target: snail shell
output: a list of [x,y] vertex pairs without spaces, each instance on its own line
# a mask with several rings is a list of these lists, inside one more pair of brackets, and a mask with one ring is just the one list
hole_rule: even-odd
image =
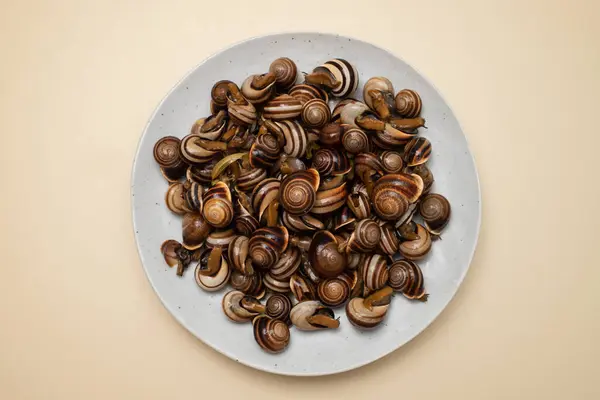
[[432,148],[431,142],[427,138],[421,137],[416,137],[406,144],[404,151],[404,159],[408,166],[414,166],[422,164],[427,162],[430,156]]
[[278,353],[283,351],[289,343],[290,339],[290,333],[288,325],[283,321],[271,318],[267,316],[257,316],[253,321],[253,331],[255,340],[262,349],[270,353]]
[[369,109],[367,105],[357,100],[355,100],[346,104],[341,110],[340,115],[340,120],[342,124],[346,124],[352,126],[357,126],[356,120],[362,115],[369,111]]
[[290,230],[296,232],[311,231],[322,230],[326,228],[322,221],[315,217],[309,214],[299,216],[290,214],[286,211],[283,211],[281,219],[283,224]]
[[389,275],[385,256],[377,254],[369,254],[365,259],[363,265],[361,266],[362,278],[366,287],[371,290],[378,290],[384,287],[387,283]]
[[424,164],[420,164],[410,169],[411,173],[418,175],[422,178],[424,185],[423,193],[429,192],[434,181],[434,176],[430,169]]
[[230,282],[232,287],[237,290],[244,292],[248,295],[253,296],[258,298],[262,296],[264,292],[263,277],[257,272],[252,275],[243,275],[239,270],[234,270],[231,274]]
[[[382,149],[392,150],[397,149],[401,147],[407,143],[414,135],[406,133],[391,128],[383,131],[376,131],[374,135],[371,136],[373,143],[377,146]],[[393,136],[390,132],[400,132],[400,135]]]
[[168,209],[174,213],[181,215],[194,211],[189,208],[185,199],[185,189],[183,183],[172,183],[169,187],[165,195],[165,202]]
[[184,137],[181,141],[179,151],[182,159],[189,164],[198,165],[208,163],[218,154],[218,150],[211,150],[207,148],[209,142],[195,134],[191,134]]
[[323,126],[328,123],[331,118],[331,112],[328,105],[323,100],[319,99],[312,99],[304,103],[302,110],[301,115],[302,120],[307,127],[312,128],[319,128]]
[[399,249],[400,254],[406,259],[415,261],[424,258],[427,253],[431,250],[431,237],[429,232],[421,225],[417,223],[417,234],[419,238],[415,240],[410,241],[406,241],[400,244]]
[[408,200],[398,187],[391,185],[379,185],[374,187],[371,197],[375,213],[381,218],[385,220],[396,220],[402,216],[407,211],[409,204]]
[[395,262],[390,266],[389,273],[389,286],[393,288],[396,291],[400,292],[409,299],[414,300],[427,301],[428,295],[423,288],[424,282],[422,271],[418,265],[412,261],[408,260],[400,260]]
[[246,296],[243,292],[236,290],[232,290],[225,294],[222,300],[222,308],[225,315],[232,321],[240,323],[251,321],[254,317],[258,315],[257,312],[248,310],[243,307],[241,303],[242,299]]
[[336,181],[339,185],[328,189],[324,189],[325,185],[322,183],[320,188],[316,194],[316,199],[313,207],[310,211],[314,214],[328,214],[344,206],[346,202],[347,193],[346,186],[346,182]]
[[371,153],[361,153],[356,156],[354,161],[355,163],[354,169],[356,175],[364,182],[362,183],[367,183],[368,178],[375,174],[384,175],[383,166],[379,158],[375,154]]
[[211,98],[215,105],[222,107],[226,106],[227,104],[229,89],[229,85],[235,85],[234,83],[228,80],[220,80],[214,84],[211,90]]
[[268,100],[274,91],[276,76],[272,73],[268,73],[261,75],[251,75],[244,80],[241,89],[243,95],[251,104],[259,104]]
[[311,168],[305,171],[297,171],[288,175],[282,182],[279,192],[279,202],[288,213],[292,215],[302,215],[308,213],[312,208],[316,199],[316,192],[319,188],[320,180],[319,174],[316,169]]
[[350,287],[347,281],[338,278],[323,279],[319,284],[317,290],[318,297],[323,304],[330,307],[338,307],[347,301],[350,295]]
[[248,237],[244,236],[235,236],[228,247],[228,257],[229,261],[235,269],[239,271],[245,275],[250,275],[254,274],[254,270],[252,267],[250,258],[248,258],[249,241]]
[[301,263],[301,257],[300,250],[296,247],[289,246],[286,250],[281,256],[278,262],[273,266],[269,272],[269,275],[276,280],[283,281],[290,278],[298,269]]
[[341,113],[346,105],[350,104],[351,103],[360,102],[360,101],[354,98],[346,98],[341,100],[337,103],[333,109],[332,114],[332,119],[331,117],[332,122],[339,123],[341,123]]
[[279,259],[280,254],[287,249],[289,238],[287,229],[281,225],[276,227],[272,227],[260,228],[254,232],[253,236],[249,239],[249,253],[254,265],[262,269],[269,269],[275,265]]
[[235,228],[236,232],[242,235],[249,237],[260,227],[258,220],[251,215],[247,214],[246,215],[242,215],[235,218]]
[[290,312],[292,308],[292,303],[288,295],[280,293],[274,293],[267,299],[266,304],[265,310],[267,315],[272,318],[286,322],[290,319],[289,318]]
[[399,241],[394,229],[393,225],[387,223],[380,226],[381,234],[381,239],[378,245],[378,249],[382,252],[389,255],[394,255],[398,251]]
[[279,171],[283,174],[290,174],[290,173],[302,170],[307,170],[306,166],[302,160],[296,157],[292,157],[287,155],[282,155],[280,158],[280,162],[278,166]]
[[254,189],[252,193],[252,205],[258,217],[259,222],[264,212],[270,204],[279,198],[281,182],[274,178],[267,178],[258,184]]
[[415,118],[420,114],[422,106],[422,102],[420,97],[418,93],[413,90],[407,89],[402,89],[395,97],[395,104],[397,112],[402,116],[409,118]]
[[313,156],[312,163],[312,167],[316,169],[321,176],[338,175],[346,174],[351,170],[351,165],[345,153],[333,148],[321,148]]
[[320,99],[327,103],[329,98],[326,92],[319,87],[307,84],[297,84],[290,89],[289,94],[293,97],[297,99],[303,104],[312,99]]
[[401,154],[395,151],[383,151],[379,157],[381,161],[383,168],[385,172],[390,174],[394,174],[402,172],[404,165],[403,159]]
[[265,286],[272,291],[282,293],[286,293],[290,291],[289,279],[280,280],[276,279],[269,273],[264,276],[263,281]]
[[269,71],[270,72],[275,75],[276,84],[278,88],[285,91],[291,87],[295,83],[297,76],[297,66],[290,58],[282,57],[275,60],[270,64]]
[[320,129],[319,134],[319,140],[321,144],[328,146],[336,146],[340,144],[342,136],[344,133],[344,128],[340,124],[336,123],[328,123]]
[[204,198],[203,216],[209,224],[217,228],[224,228],[230,224],[234,215],[234,211],[231,199],[231,194],[228,186],[223,182],[219,181],[205,193]]
[[167,240],[161,244],[161,252],[166,262],[169,267],[177,266],[180,261],[178,252],[183,247],[180,243],[175,240]]
[[193,211],[202,212],[203,204],[203,197],[204,187],[200,184],[196,182],[191,182],[189,189],[185,193],[185,198],[186,204],[188,209]]
[[[347,255],[347,268],[350,270],[355,270],[359,268],[360,266],[364,264],[365,259],[368,255],[364,253],[350,253],[348,254]],[[362,281],[362,277],[360,277],[361,279]]]
[[408,202],[413,203],[417,201],[422,194],[424,185],[421,177],[415,174],[398,173],[400,174],[389,174],[382,177],[375,182],[374,191],[379,187],[393,187],[397,189],[407,198]]
[[348,302],[346,306],[346,314],[350,322],[354,325],[361,328],[373,328],[381,323],[387,313],[389,306],[389,304],[374,306],[370,309],[365,306],[365,299],[360,297],[355,297]]
[[204,139],[213,140],[218,140],[225,131],[227,124],[227,114],[225,110],[221,110],[207,118],[200,119],[195,122],[191,129],[191,134],[195,134]]
[[236,182],[238,188],[243,191],[248,191],[254,188],[260,182],[267,178],[267,173],[265,169],[261,168],[251,168],[242,170]]
[[228,229],[224,230],[220,230],[216,231],[210,233],[206,240],[206,245],[208,248],[221,247],[225,251],[227,251],[230,244],[236,236],[234,233],[233,229]]
[[195,271],[195,276],[196,282],[200,287],[206,291],[217,291],[224,287],[228,283],[230,276],[230,269],[226,260],[224,257],[221,257],[221,261],[219,271],[214,275],[204,275],[203,271],[205,267],[202,260],[197,264]]
[[338,242],[336,237],[328,231],[317,231],[313,237],[308,253],[308,259],[315,273],[322,278],[332,278],[337,276],[345,270],[347,263],[346,256],[338,251]]
[[337,58],[329,61],[314,69],[312,74],[307,75],[305,78],[307,83],[323,85],[331,90],[331,94],[336,97],[346,97],[355,91],[358,85],[358,73],[355,67],[346,60]]
[[371,215],[371,210],[368,195],[359,192],[348,195],[347,199],[347,203],[348,207],[354,214],[358,220],[369,218]]
[[347,251],[368,253],[375,249],[381,238],[381,231],[379,225],[374,221],[370,219],[363,219],[357,223],[348,241]]
[[310,280],[305,279],[302,275],[298,274],[291,275],[290,282],[289,281],[291,291],[294,296],[297,300],[299,302],[316,299],[316,291],[313,284]]
[[273,134],[264,134],[258,136],[255,140],[250,149],[249,156],[249,162],[252,167],[267,169],[275,163],[279,157],[280,147],[278,139]]
[[346,151],[353,154],[364,153],[369,152],[369,139],[366,133],[361,129],[357,127],[352,126],[346,129],[342,137],[341,143]]
[[451,210],[450,204],[446,198],[439,194],[429,194],[422,198],[419,204],[419,211],[425,223],[425,225],[430,232],[435,235],[439,235],[447,224],[450,218]]
[[281,130],[285,141],[283,148],[285,154],[292,157],[304,157],[308,144],[308,136],[302,126],[296,121],[285,120],[277,123]]
[[214,166],[217,162],[215,159],[211,159],[209,162],[201,165],[192,165],[187,168],[186,175],[187,180],[200,183],[201,184],[210,184],[212,181],[212,170]]
[[187,213],[183,216],[182,223],[182,228],[183,246],[189,250],[194,250],[199,248],[206,239],[213,228],[204,218],[201,213]]
[[417,228],[416,223],[411,220],[410,220],[398,226],[398,233],[402,239],[407,240],[416,240],[420,238],[417,234]]
[[335,319],[334,311],[322,305],[321,305],[319,301],[312,301],[303,301],[295,305],[290,312],[290,318],[293,325],[298,329],[310,331],[329,328],[334,329],[339,327],[339,321]]
[[153,147],[153,155],[156,162],[163,168],[172,172],[178,171],[181,173],[182,168],[185,168],[185,164],[180,155],[179,150],[181,142],[179,138],[172,136],[167,136],[158,140]]
[[278,120],[294,119],[299,116],[302,110],[302,102],[296,98],[286,94],[282,94],[272,99],[265,104],[263,111],[263,117],[267,119]]
[[243,126],[247,126],[252,125],[257,118],[257,113],[255,108],[248,100],[244,98],[238,87],[231,82],[228,86],[227,99],[227,105],[228,115],[235,124]]
[[354,215],[348,207],[344,207],[341,212],[334,215],[333,222],[333,230],[337,232],[345,228],[349,228],[354,229],[356,219]]
[[365,84],[363,90],[363,97],[367,105],[372,109],[374,109],[373,100],[369,93],[373,90],[386,93],[393,94],[394,90],[392,82],[388,79],[384,77],[371,77]]

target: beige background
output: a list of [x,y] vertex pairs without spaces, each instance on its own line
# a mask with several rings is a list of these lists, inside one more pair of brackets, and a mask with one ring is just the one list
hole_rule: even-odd
[[[4,1],[0,13],[0,96],[2,252],[0,283],[0,399],[116,399],[263,398],[395,398],[416,399],[599,398],[600,321],[599,186],[597,155],[600,136],[596,118],[600,107],[600,3],[596,1],[377,1],[349,7],[346,1],[302,0],[294,13],[280,1],[62,1]],[[164,310],[145,277],[135,249],[130,212],[129,183],[134,150],[147,119],[163,95],[183,74],[208,55],[246,37],[285,30],[321,30],[354,36],[392,50],[431,79],[453,108],[468,137],[478,165],[483,193],[483,222],[479,246],[469,275],[454,301],[435,323],[410,344],[373,365],[341,375],[314,379],[295,379],[259,373],[223,357],[191,336]]]

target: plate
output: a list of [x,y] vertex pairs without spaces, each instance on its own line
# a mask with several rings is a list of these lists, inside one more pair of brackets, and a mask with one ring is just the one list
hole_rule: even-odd
[[[136,241],[143,267],[151,284],[164,305],[177,321],[203,342],[236,361],[257,369],[284,375],[326,375],[350,370],[372,362],[392,352],[416,336],[440,314],[457,291],[469,267],[477,242],[481,215],[480,190],[475,164],[460,125],[449,107],[432,85],[409,65],[387,51],[362,41],[337,35],[312,33],[288,33],[254,38],[235,45],[205,60],[180,81],[164,98],[149,120],[139,144],[132,171],[132,210]],[[452,206],[452,219],[443,234],[443,240],[436,242],[427,258],[419,263],[422,268],[429,300],[424,303],[410,301],[401,296],[395,296],[385,321],[380,327],[370,331],[358,330],[349,323],[342,308],[335,311],[342,318],[339,330],[302,332],[292,328],[290,345],[285,352],[275,355],[264,353],[254,341],[251,324],[236,324],[229,321],[221,311],[221,300],[224,292],[206,293],[196,285],[192,268],[188,268],[183,278],[177,277],[174,270],[166,266],[159,249],[162,242],[171,238],[181,241],[181,218],[171,213],[165,206],[164,195],[168,186],[152,156],[153,145],[161,137],[168,135],[182,137],[187,134],[195,120],[209,114],[210,89],[217,80],[230,79],[239,83],[250,74],[267,71],[271,61],[282,56],[288,56],[297,63],[299,71],[308,71],[331,58],[345,58],[358,68],[360,82],[355,97],[361,98],[362,84],[372,76],[385,76],[391,80],[396,90],[411,88],[421,95],[423,104],[422,115],[426,120],[428,129],[421,129],[421,135],[430,139],[434,148],[429,165],[435,176],[433,191],[446,195]]]

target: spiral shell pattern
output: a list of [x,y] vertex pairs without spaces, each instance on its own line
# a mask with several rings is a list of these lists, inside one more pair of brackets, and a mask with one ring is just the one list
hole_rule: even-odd
[[290,246],[281,256],[279,260],[271,269],[269,273],[274,279],[282,281],[288,279],[297,271],[300,266],[301,262],[301,257],[300,250],[296,247],[292,247]]
[[297,99],[303,104],[307,102],[312,99],[320,99],[327,103],[329,99],[327,93],[321,89],[316,86],[311,85],[307,84],[297,84],[290,89],[289,94],[293,97]]
[[248,191],[254,188],[260,182],[267,178],[267,173],[265,169],[261,168],[252,168],[250,169],[242,170],[237,180],[237,186],[240,190],[244,191]]
[[281,293],[274,293],[267,299],[266,304],[266,313],[269,317],[286,322],[289,320],[289,315],[292,307],[292,303],[288,295]]
[[301,114],[301,117],[305,125],[311,128],[319,128],[325,125],[330,120],[331,116],[331,112],[328,105],[323,100],[319,99],[311,99],[304,103]]
[[409,166],[414,166],[422,164],[427,162],[431,154],[432,148],[431,142],[427,138],[421,137],[415,137],[406,144],[404,151],[404,159]]
[[251,215],[242,215],[235,218],[235,228],[236,232],[242,235],[250,237],[254,232],[254,231],[260,227],[259,223],[256,218]]
[[295,232],[312,231],[320,230],[325,229],[325,226],[321,220],[309,214],[303,215],[293,215],[284,210],[281,217],[282,223],[290,230]]
[[392,187],[396,189],[406,197],[409,203],[413,203],[417,201],[423,192],[423,181],[421,177],[415,174],[398,173],[400,174],[387,174],[377,180],[374,187],[374,191],[379,188],[388,187]]
[[319,174],[314,168],[304,171],[297,171],[288,175],[282,182],[279,192],[279,199],[280,203],[286,211],[292,215],[302,215],[308,213],[312,208],[316,200],[316,192],[319,186],[320,181]]
[[235,289],[244,292],[245,294],[257,297],[261,297],[261,295],[264,291],[263,280],[262,276],[258,272],[252,275],[245,275],[238,270],[234,270],[231,274],[230,281],[231,286]]
[[153,151],[153,155],[156,162],[163,168],[177,168],[183,166],[183,161],[180,156],[179,151],[180,144],[181,142],[179,138],[172,136],[167,136],[158,140],[154,146]]
[[287,323],[280,320],[270,318],[266,316],[257,316],[253,322],[253,331],[255,340],[262,349],[270,353],[278,353],[283,351],[289,343],[290,339],[290,332]]
[[435,235],[439,235],[448,222],[450,217],[451,209],[450,204],[446,198],[439,194],[429,194],[422,198],[419,204],[419,212],[423,219],[429,231]]
[[206,240],[206,247],[209,248],[219,247],[226,251],[227,251],[230,244],[236,236],[234,233],[233,229],[227,229],[221,230],[214,231],[210,233]]
[[185,199],[185,191],[183,183],[172,183],[169,187],[165,195],[165,202],[168,209],[174,213],[180,215],[193,211],[189,208]]
[[367,105],[372,109],[374,109],[373,100],[369,93],[370,91],[374,90],[385,93],[390,93],[393,97],[394,90],[393,86],[390,80],[384,77],[371,77],[365,84],[363,90],[363,97]]
[[422,106],[422,102],[420,97],[418,93],[413,90],[407,89],[399,91],[395,98],[395,103],[396,109],[401,116],[408,118],[415,118],[420,114]]
[[336,87],[331,89],[331,94],[336,97],[346,97],[355,91],[358,85],[359,80],[358,73],[355,67],[346,60],[338,58],[328,61],[321,66],[315,69],[323,68],[329,71],[333,76],[338,84]]
[[387,173],[394,174],[402,172],[404,165],[403,159],[401,154],[395,151],[384,151],[379,155],[383,168]]
[[368,196],[366,194],[358,192],[360,193],[354,193],[349,195],[347,199],[347,204],[349,208],[354,214],[358,219],[365,219],[371,217],[371,210]]
[[389,286],[393,288],[396,291],[401,292],[406,298],[426,301],[428,296],[425,292],[424,287],[424,280],[421,268],[415,262],[407,260],[399,260],[392,264],[389,269]]
[[354,325],[361,328],[372,328],[380,324],[383,320],[390,305],[375,306],[370,310],[364,306],[364,299],[359,297],[355,297],[348,302],[346,306],[346,314],[350,322]]
[[426,164],[421,164],[414,167],[409,171],[412,173],[418,175],[422,178],[424,186],[423,193],[429,192],[434,181],[434,176],[430,169],[428,168]]
[[203,197],[202,199],[204,189],[202,185],[196,182],[192,182],[189,188],[185,194],[185,198],[187,206],[190,210],[202,212],[203,204]]
[[362,129],[352,126],[346,129],[342,137],[341,143],[346,151],[352,154],[364,153],[369,151],[369,140],[367,135]]
[[267,119],[278,120],[294,119],[300,115],[302,110],[302,102],[296,98],[286,94],[282,94],[272,99],[265,104],[263,111],[263,117]]
[[[268,100],[271,96],[273,92],[275,84],[276,77],[272,74],[268,74],[268,76],[252,75],[248,76],[244,81],[241,88],[241,91],[243,95],[250,103],[255,104],[259,104],[264,102]],[[262,79],[266,78],[266,86],[262,87],[256,87],[255,82],[262,77]]]
[[181,141],[179,151],[182,159],[189,164],[196,165],[209,163],[218,152],[213,150],[209,150],[203,147],[203,139],[193,133],[184,137]]
[[346,154],[336,149],[330,148],[322,148],[315,152],[312,161],[312,167],[316,169],[321,176],[336,175],[340,175],[348,173],[351,168],[351,165]]
[[398,251],[399,241],[394,228],[389,222],[385,224],[380,226],[381,234],[381,239],[378,245],[378,249],[382,252],[389,255],[394,255]]
[[323,304],[332,307],[337,307],[343,304],[350,296],[350,288],[345,280],[337,278],[332,278],[328,279],[325,279],[320,282],[317,288],[317,293],[318,297]]
[[396,220],[402,216],[408,209],[408,201],[405,195],[400,192],[397,188],[386,186],[375,186],[371,196],[374,212],[381,218],[385,220]]
[[289,278],[281,280],[275,278],[268,272],[263,278],[265,286],[272,291],[280,293],[286,293],[290,291]]
[[259,183],[254,189],[252,193],[252,206],[257,217],[259,222],[263,213],[272,202],[278,199],[280,190],[281,182],[275,178],[267,178]]
[[229,91],[228,86],[234,83],[228,80],[220,80],[214,84],[211,90],[211,98],[215,105],[222,107],[226,106],[228,98],[227,97]]
[[375,249],[381,238],[381,233],[379,225],[374,221],[370,219],[363,219],[357,223],[348,242],[348,247],[349,251],[366,253]]
[[315,202],[311,212],[314,214],[328,214],[344,206],[346,202],[347,193],[346,186],[346,182],[342,181],[339,185],[332,188],[323,190],[323,184],[317,193]]
[[272,227],[260,228],[255,231],[249,242],[249,253],[253,262],[258,268],[269,269],[275,265],[279,259],[280,254],[287,249],[289,238],[287,229],[281,225],[277,227]]
[[222,303],[222,308],[225,315],[232,321],[240,323],[247,322],[253,319],[258,313],[250,311],[242,307],[240,303],[242,299],[246,295],[242,292],[237,290],[232,290],[227,293],[223,296]]
[[291,157],[304,157],[308,144],[308,137],[303,127],[296,121],[285,120],[277,123],[281,130],[285,141],[283,148],[284,153]]
[[217,228],[223,228],[230,224],[234,215],[234,210],[231,201],[231,196],[229,188],[224,182],[218,182],[206,192],[204,196],[203,216],[209,224]]
[[276,79],[276,84],[281,90],[286,90],[292,86],[295,82],[297,78],[297,67],[295,63],[290,58],[286,57],[282,57],[275,60],[270,64],[269,71],[275,75]]
[[229,99],[227,107],[228,113],[232,121],[242,126],[247,126],[253,124],[257,117],[257,113],[256,109],[252,104],[248,102],[244,103],[237,103]]
[[386,260],[385,260],[384,256],[377,254],[371,254],[366,257],[362,266],[362,278],[366,287],[371,290],[378,290],[384,287],[387,283],[389,276]]
[[271,167],[276,162],[279,157],[280,148],[278,140],[273,134],[264,134],[258,136],[255,140],[250,149],[249,156],[249,162],[252,167],[266,169]]

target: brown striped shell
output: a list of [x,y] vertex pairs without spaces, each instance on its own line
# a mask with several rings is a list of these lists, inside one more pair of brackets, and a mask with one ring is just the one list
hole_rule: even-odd
[[264,294],[264,290],[263,279],[261,275],[258,271],[252,275],[243,275],[239,270],[235,270],[231,272],[230,282],[231,286],[235,289],[244,292],[245,294],[259,298]]
[[321,220],[309,214],[303,215],[293,215],[285,211],[282,214],[281,219],[282,223],[290,230],[294,232],[313,231],[325,229],[325,226]]
[[267,119],[278,120],[294,119],[299,116],[302,110],[302,103],[298,99],[286,94],[282,94],[272,99],[265,104],[263,111],[263,117]]
[[204,201],[203,212],[203,216],[209,224],[217,228],[223,228],[230,224],[233,219],[234,212],[231,195],[229,188],[224,182],[219,181],[204,194],[203,203]]
[[415,261],[424,258],[427,253],[431,250],[431,237],[429,232],[421,225],[417,224],[417,232],[418,239],[402,242],[399,247],[399,251],[402,256],[407,259]]
[[362,278],[366,287],[371,290],[378,290],[384,287],[387,283],[389,275],[386,260],[384,256],[377,254],[369,254],[365,259],[363,265],[361,266],[362,270]]
[[153,147],[153,155],[155,160],[161,167],[169,169],[179,169],[186,165],[180,155],[179,150],[181,142],[179,138],[172,136],[166,136],[158,140]]
[[230,244],[236,236],[233,229],[226,229],[222,230],[217,230],[210,233],[206,240],[206,244],[207,248],[221,247],[225,251],[227,251]]
[[250,149],[249,156],[249,162],[252,167],[267,169],[278,160],[280,153],[280,145],[278,140],[274,135],[266,133],[258,136],[255,140]]
[[290,279],[290,289],[292,293],[298,302],[309,300],[316,300],[316,290],[313,283],[299,274],[294,274]]
[[365,299],[360,297],[355,297],[348,302],[346,306],[346,314],[350,322],[355,326],[362,328],[373,328],[381,323],[385,317],[389,308],[389,301],[385,304],[368,307],[365,304]]
[[253,331],[255,340],[262,349],[270,353],[278,353],[283,351],[288,346],[290,339],[290,332],[287,323],[277,319],[272,319],[267,316],[257,316],[253,321]]
[[319,142],[326,146],[338,146],[341,142],[342,136],[344,133],[344,129],[341,124],[335,123],[328,123],[320,129],[319,134]]
[[396,291],[400,292],[409,299],[414,300],[427,301],[428,295],[424,289],[424,280],[422,270],[415,262],[408,260],[400,260],[395,262],[390,266],[389,273],[389,286],[393,288]]
[[408,89],[404,89],[399,91],[395,97],[395,106],[398,113],[403,117],[412,118],[416,117],[420,114],[422,106],[422,102],[420,96],[416,91]]
[[270,227],[260,228],[255,231],[249,242],[249,254],[255,267],[265,270],[272,268],[277,262],[280,256],[286,249],[288,244],[289,238],[287,229],[281,225],[274,227]]
[[386,173],[393,174],[402,172],[404,165],[403,159],[401,154],[395,151],[384,151],[379,155],[383,168]]
[[423,219],[428,230],[435,235],[439,235],[447,224],[450,218],[451,210],[450,204],[446,198],[439,194],[429,194],[424,196],[419,203],[419,212]]
[[240,272],[245,275],[250,275],[254,274],[254,270],[252,266],[250,258],[248,256],[249,242],[249,238],[245,236],[240,235],[233,238],[233,239],[228,247],[228,259],[230,263],[234,268]]
[[316,169],[321,176],[338,175],[346,174],[351,170],[351,165],[345,152],[332,148],[323,148],[314,153],[312,161],[312,167]]
[[196,121],[193,125],[191,129],[191,134],[196,134],[200,137],[204,139],[213,140],[218,140],[225,131],[227,124],[227,114],[225,110],[220,110],[214,114],[206,118],[202,118]]
[[302,109],[301,116],[302,120],[307,127],[312,128],[319,128],[323,126],[328,123],[331,117],[331,112],[328,105],[323,100],[319,99],[311,99],[304,103]]
[[265,312],[269,317],[286,322],[289,321],[289,317],[292,307],[292,303],[290,299],[287,294],[279,293],[273,293],[267,300],[265,304]]
[[329,99],[327,93],[319,87],[313,85],[305,84],[297,84],[292,87],[289,92],[289,95],[299,100],[303,104],[312,99],[320,99],[327,103]]
[[175,240],[167,240],[161,244],[161,252],[168,266],[171,267],[178,265],[180,259],[178,253],[182,246],[180,243]]
[[260,221],[263,214],[270,205],[279,198],[281,182],[275,178],[267,178],[256,185],[252,193],[252,206],[258,221]]
[[187,168],[186,175],[187,180],[204,184],[210,184],[212,181],[212,170],[217,161],[214,157],[209,162],[199,165],[191,165]]
[[204,164],[210,162],[220,151],[208,149],[211,142],[204,139],[195,134],[189,134],[181,140],[179,149],[181,158],[189,164],[196,165]]
[[337,278],[328,278],[330,279],[325,279],[320,282],[317,288],[318,299],[325,305],[331,307],[338,307],[347,301],[350,295],[350,287],[345,280]]
[[358,221],[347,243],[347,251],[352,252],[358,252],[367,253],[374,250],[381,239],[381,233],[379,225],[374,221],[370,219],[364,219],[359,221]]
[[[206,291],[210,292],[219,290],[226,286],[230,278],[231,271],[225,258],[221,256],[221,262],[215,275],[207,275],[203,272],[206,268],[205,262],[209,255],[205,256],[198,263],[195,269],[195,280],[199,287]],[[204,252],[205,254],[210,252]]]
[[301,262],[301,252],[297,247],[289,246],[284,253],[280,256],[279,261],[269,270],[269,275],[276,280],[283,281],[287,280],[297,271],[300,266]]
[[272,73],[269,73],[261,75],[251,75],[246,78],[242,84],[241,91],[244,97],[252,104],[259,104],[268,100],[274,92],[276,76]]
[[277,123],[277,124],[281,130],[284,140],[283,150],[285,154],[291,157],[304,157],[308,144],[308,136],[301,124],[296,121],[285,120]]
[[270,72],[275,75],[276,83],[277,87],[282,90],[286,90],[291,87],[295,83],[297,76],[297,67],[295,63],[290,58],[286,57],[282,57],[275,60],[270,64],[269,71]]
[[290,318],[292,323],[297,329],[310,331],[322,329],[335,329],[339,327],[339,320],[336,320],[333,310],[323,305],[318,301],[308,300],[307,301],[303,301],[295,305],[290,312]]
[[315,68],[311,74],[306,75],[305,79],[307,83],[321,85],[330,89],[332,95],[336,97],[345,97],[353,93],[357,88],[359,80],[358,73],[355,67],[346,60],[338,58],[326,62],[320,66]]
[[215,105],[222,107],[226,106],[228,98],[227,96],[229,91],[229,85],[234,83],[228,80],[220,80],[214,84],[211,90],[211,98]]
[[283,208],[291,215],[302,215],[308,213],[313,207],[316,200],[316,193],[319,187],[320,181],[319,174],[316,169],[311,168],[305,171],[296,171],[286,176],[281,183],[279,194],[279,201]]
[[183,246],[189,250],[194,250],[200,248],[212,230],[213,228],[204,218],[201,213],[187,213],[183,216],[182,223],[182,228]]
[[270,273],[266,273],[263,279],[265,286],[269,289],[274,292],[282,293],[286,293],[290,291],[289,278],[281,280],[274,278]]
[[180,215],[190,212],[194,212],[189,207],[185,198],[186,192],[183,184],[178,182],[179,183],[174,183],[169,186],[165,195],[165,203],[168,209],[174,213]]
[[349,208],[354,214],[358,219],[365,219],[371,217],[371,211],[369,197],[363,193],[359,192],[357,193],[353,193],[348,196],[346,201]]
[[406,144],[404,151],[404,160],[410,167],[422,164],[427,162],[431,154],[432,148],[431,142],[426,138],[418,136],[414,138]]
[[235,218],[235,228],[236,232],[242,235],[250,237],[254,231],[260,227],[258,220],[252,215],[247,214],[245,215],[240,215]]
[[434,176],[430,169],[428,168],[426,164],[420,164],[410,169],[410,173],[418,175],[422,178],[424,185],[423,193],[429,192],[433,184],[434,180]]
[[[320,187],[316,194],[316,199],[312,209],[311,208],[311,213],[316,214],[329,214],[334,211],[335,211],[344,206],[347,196],[346,183],[343,176],[341,176],[342,179],[331,180],[337,185],[329,188],[327,179],[323,179]],[[326,190],[325,187],[328,187]]]
[[381,239],[377,247],[379,251],[385,254],[392,255],[398,252],[399,240],[396,234],[395,229],[393,225],[389,223],[386,223],[380,226],[381,234]]
[[265,169],[261,168],[250,168],[242,170],[236,182],[239,189],[244,191],[248,191],[252,189],[260,182],[267,178],[267,173]]
[[223,296],[222,303],[222,308],[225,315],[232,321],[240,323],[251,321],[254,317],[258,315],[259,313],[255,311],[249,310],[243,307],[241,303],[243,298],[246,296],[243,292],[236,290],[232,290],[227,293]]
[[230,83],[228,86],[227,101],[227,108],[228,114],[232,121],[238,125],[243,126],[247,126],[252,125],[257,118],[257,112],[254,106],[244,98],[238,87],[234,84]]
[[366,133],[361,129],[357,127],[353,126],[349,126],[344,132],[342,137],[341,142],[345,150],[350,153],[353,154],[365,153],[369,151],[369,139]]
[[203,199],[204,187],[200,184],[196,182],[189,182],[189,189],[186,190],[185,194],[185,198],[186,204],[188,209],[193,211],[202,212],[203,206]]

